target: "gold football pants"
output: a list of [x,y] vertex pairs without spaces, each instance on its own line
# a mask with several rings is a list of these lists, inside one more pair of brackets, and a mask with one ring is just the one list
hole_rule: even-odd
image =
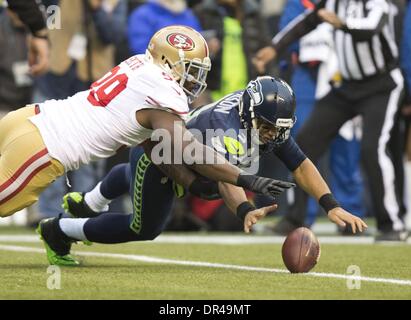
[[50,157],[39,131],[35,125],[28,118],[34,116],[38,111],[38,107],[30,105],[9,113],[5,117],[0,120],[0,217],[6,217],[36,202],[41,192],[58,177],[64,174],[64,167],[60,162]]

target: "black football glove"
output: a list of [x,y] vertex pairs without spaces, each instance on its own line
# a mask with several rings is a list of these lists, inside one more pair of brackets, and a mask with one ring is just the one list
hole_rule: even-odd
[[237,181],[237,185],[244,188],[254,192],[275,197],[279,195],[284,191],[292,187],[296,186],[294,183],[262,177],[257,176],[253,175],[240,174]]
[[205,200],[214,200],[219,199],[222,197],[219,193],[218,183],[215,181],[210,180],[203,177],[197,177],[191,184],[189,187],[189,192],[196,196]]

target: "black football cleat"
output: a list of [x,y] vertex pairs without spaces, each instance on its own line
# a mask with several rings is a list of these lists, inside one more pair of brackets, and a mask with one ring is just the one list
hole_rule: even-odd
[[39,235],[44,244],[46,251],[48,261],[51,265],[68,266],[78,266],[79,262],[70,255],[71,245],[76,241],[66,236],[62,231],[59,224],[60,217],[58,218],[53,218],[45,219],[41,220],[36,231]]
[[89,207],[85,201],[84,193],[78,192],[72,192],[67,194],[63,198],[63,202],[62,206],[66,213],[70,214],[75,218],[88,218],[97,217],[100,213],[94,211]]

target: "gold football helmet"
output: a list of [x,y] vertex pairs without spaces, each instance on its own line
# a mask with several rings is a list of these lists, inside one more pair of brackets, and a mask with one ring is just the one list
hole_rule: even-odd
[[147,54],[152,57],[153,62],[166,69],[175,79],[186,93],[190,103],[202,93],[207,88],[206,80],[207,74],[211,67],[208,46],[205,40],[201,34],[195,30],[187,26],[173,25],[161,29],[154,34],[148,45]]

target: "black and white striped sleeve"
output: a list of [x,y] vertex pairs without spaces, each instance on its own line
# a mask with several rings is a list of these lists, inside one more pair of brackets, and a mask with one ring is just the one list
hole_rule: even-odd
[[363,41],[370,40],[374,35],[379,33],[383,29],[384,25],[388,23],[389,5],[387,0],[369,0],[365,2],[364,8],[366,15],[363,17],[347,16],[342,30],[346,32],[351,34],[354,39],[358,41]]
[[322,0],[317,4],[315,9],[309,9],[295,18],[280,31],[272,40],[272,44],[276,51],[280,54],[291,44],[298,39],[316,28],[321,22],[320,18],[318,17],[317,12],[319,9],[323,8],[327,0]]

